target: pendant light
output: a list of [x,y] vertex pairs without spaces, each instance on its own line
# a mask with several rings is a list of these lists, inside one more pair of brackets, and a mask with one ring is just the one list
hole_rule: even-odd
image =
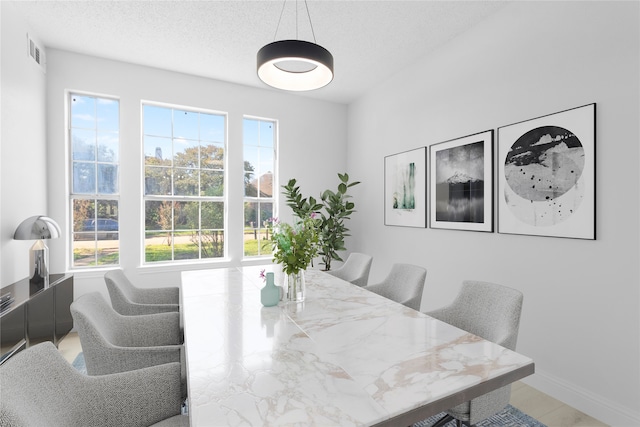
[[[315,43],[315,37],[308,8],[307,1],[305,0],[305,5],[313,37],[314,43],[300,40],[285,40],[275,41],[264,46],[257,53],[257,72],[260,79],[266,84],[279,89],[291,91],[305,91],[317,89],[325,86],[333,80],[333,57],[329,51]],[[275,40],[286,2],[285,0],[283,6],[274,37]],[[297,36],[297,3],[296,5],[296,38]]]

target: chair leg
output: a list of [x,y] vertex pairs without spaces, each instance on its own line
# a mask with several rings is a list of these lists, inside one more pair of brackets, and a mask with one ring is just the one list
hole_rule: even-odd
[[[432,427],[441,427],[445,425],[449,422],[454,419],[452,416],[447,414],[435,423]],[[459,420],[456,421],[460,422]]]

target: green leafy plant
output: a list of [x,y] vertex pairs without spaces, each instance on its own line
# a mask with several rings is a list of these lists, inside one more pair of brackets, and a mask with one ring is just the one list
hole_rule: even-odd
[[267,227],[271,230],[271,241],[273,249],[274,262],[281,264],[285,274],[296,274],[301,270],[305,270],[317,254],[318,248],[318,236],[316,220],[312,217],[316,216],[312,214],[301,218],[296,224],[281,223],[275,218],[268,221]]
[[345,222],[355,210],[355,203],[349,200],[351,197],[348,193],[348,189],[360,183],[359,181],[349,183],[349,175],[337,173],[340,181],[336,192],[328,189],[321,193],[320,201],[312,197],[303,197],[295,179],[290,179],[283,189],[283,193],[287,199],[287,204],[299,218],[304,218],[314,214],[319,214],[320,218],[316,221],[319,240],[319,250],[325,270],[330,270],[332,260],[343,261],[338,252],[345,250],[345,237],[349,236]]

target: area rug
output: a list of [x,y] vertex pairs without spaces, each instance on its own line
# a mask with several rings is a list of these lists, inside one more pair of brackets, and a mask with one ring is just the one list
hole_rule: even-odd
[[[546,427],[545,425],[518,410],[518,409],[508,404],[505,410],[475,425],[478,427]],[[430,427],[446,414],[441,413],[419,422],[413,425],[413,427]],[[86,367],[83,353],[79,353],[71,365],[80,372],[86,374]],[[444,426],[446,427],[456,427],[455,419]],[[186,404],[182,411],[186,413]]]
[[80,352],[76,357],[72,363],[72,365],[75,369],[84,374],[88,374],[87,373],[84,357],[82,352]]
[[[533,418],[525,414],[516,408],[510,405],[508,405],[503,411],[476,424],[477,427],[546,427],[546,426]],[[446,413],[441,413],[419,422],[413,425],[413,427],[430,427],[443,417]],[[445,427],[455,427],[456,423],[454,419],[445,425]]]

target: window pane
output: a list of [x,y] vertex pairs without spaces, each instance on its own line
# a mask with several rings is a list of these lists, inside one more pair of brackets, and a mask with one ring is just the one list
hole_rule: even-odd
[[274,128],[273,130],[274,125],[272,122],[262,121],[260,123],[260,147],[268,147],[273,148],[274,142]]
[[114,162],[114,163],[119,161],[119,137],[118,133],[114,132],[106,132],[102,133],[98,133],[97,137],[98,143],[97,149],[98,155],[98,161],[105,162]]
[[172,230],[173,222],[173,203],[170,201],[145,201],[145,230],[152,231],[166,230],[168,231]]
[[224,230],[203,230],[201,233],[201,254],[202,258],[216,258],[224,256]]
[[172,137],[172,116],[171,109],[149,105],[143,105],[143,123],[144,135],[148,135],[168,137]]
[[225,116],[201,113],[200,116],[200,139],[204,141],[211,141],[220,143],[224,143],[225,137]]
[[259,164],[259,156],[260,152],[258,147],[248,146],[244,146],[244,154],[245,170],[249,170],[258,172]]
[[181,139],[198,140],[199,138],[199,113],[177,110],[173,110],[173,121],[174,125],[173,132],[173,137]]
[[220,197],[224,195],[224,172],[202,170],[200,173],[201,179],[201,188],[200,195],[210,197]]
[[259,121],[252,119],[243,119],[243,142],[244,146],[250,145],[257,146],[259,139]]
[[174,139],[173,144],[174,149],[173,166],[176,167],[184,167],[195,168],[199,167],[200,162],[199,159],[199,144],[197,140]]
[[199,229],[199,212],[200,202],[175,202],[174,226],[174,230],[195,230]]
[[118,201],[114,200],[97,200],[97,205],[98,209],[97,214],[97,230],[99,234],[101,233],[107,239],[115,237],[119,230],[119,224]]
[[200,246],[199,237],[197,231],[185,231],[174,233],[174,259],[178,260],[199,259],[200,253]]
[[266,228],[267,226],[267,221],[272,218],[273,218],[273,203],[269,202],[267,203],[261,202],[260,205],[260,215],[259,213],[260,221],[260,228]]
[[95,163],[79,162],[73,162],[73,185],[72,192],[78,194],[95,194],[96,190]]
[[273,196],[273,177],[271,173],[265,173],[261,175],[258,181],[259,185],[259,197],[267,198]]
[[73,254],[73,267],[87,267],[95,265],[96,253],[96,242],[93,234],[75,233],[72,246]]
[[98,194],[116,194],[119,192],[118,185],[118,166],[111,164],[97,164],[98,172]]
[[71,125],[73,128],[96,129],[96,101],[94,97],[75,95],[71,95]]
[[78,129],[71,129],[72,160],[82,160],[91,161],[95,160],[96,132],[92,130]]
[[259,150],[259,161],[260,159],[259,167],[260,173],[263,174],[268,172],[272,172],[274,169],[274,155],[273,148],[262,148],[262,146]]
[[119,129],[119,102],[113,99],[97,98],[97,128],[101,131],[113,131],[117,132]]
[[72,207],[73,205],[73,232],[95,232],[95,228],[93,223],[95,218],[95,201],[93,200],[73,199]]
[[115,265],[119,264],[119,243],[117,233],[114,238],[107,241],[100,241],[96,256],[97,260],[97,265]]
[[145,262],[169,261],[173,259],[172,238],[173,236],[171,232],[166,232],[162,233],[145,233]]
[[171,138],[162,138],[160,137],[144,136],[144,148],[145,164],[156,165],[171,166],[172,159],[173,155],[172,140]]
[[202,202],[201,207],[201,229],[224,229],[224,202]]
[[222,145],[216,144],[210,144],[208,145],[203,145],[201,148],[201,168],[224,170],[224,149]]
[[199,187],[199,174],[198,170],[190,169],[174,169],[174,194],[182,196],[197,196]]
[[162,167],[153,167],[147,166],[145,169],[145,195],[171,195],[171,169]]

